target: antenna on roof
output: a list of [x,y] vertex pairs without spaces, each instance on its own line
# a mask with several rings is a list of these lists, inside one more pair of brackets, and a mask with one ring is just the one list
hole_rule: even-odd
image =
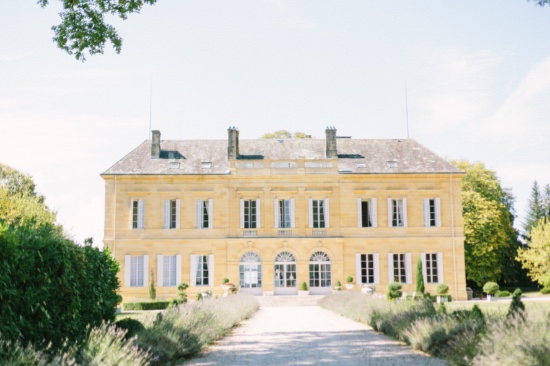
[[408,101],[407,84],[405,80],[405,90],[406,108],[406,119],[407,135],[407,139],[409,139],[409,128],[408,111]]
[[152,79],[150,82],[150,121],[149,128],[148,139],[150,139],[152,138],[151,134],[152,128]]

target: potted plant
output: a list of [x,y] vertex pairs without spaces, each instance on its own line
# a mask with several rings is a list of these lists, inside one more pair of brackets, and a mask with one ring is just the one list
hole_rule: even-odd
[[346,279],[346,285],[345,283],[346,289],[350,290],[354,287],[353,280],[354,280],[352,276],[347,276]]
[[336,291],[340,291],[342,287],[341,282],[339,281],[337,281],[336,286],[335,284],[334,288]]
[[308,296],[309,294],[308,287],[306,282],[302,282],[300,288],[298,292],[299,292],[299,296]]
[[224,278],[222,279],[222,283],[221,287],[223,291],[224,289],[224,297],[228,296],[229,293],[233,293],[236,292],[235,285],[231,283],[230,283],[228,278]]
[[447,294],[449,289],[448,285],[444,284],[438,284],[435,289],[436,291],[437,299],[437,303],[445,302],[449,301],[448,300]]
[[499,296],[495,296],[495,295],[499,289],[499,285],[497,283],[493,282],[487,282],[483,287],[483,291],[488,294],[487,295],[487,301],[497,301]]

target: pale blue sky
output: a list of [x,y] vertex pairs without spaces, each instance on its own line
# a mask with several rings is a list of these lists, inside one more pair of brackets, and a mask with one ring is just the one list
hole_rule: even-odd
[[523,218],[532,180],[550,184],[550,8],[541,8],[523,0],[312,1],[258,0],[239,1],[181,0],[159,0],[158,4],[115,24],[124,40],[122,53],[118,56],[108,47],[104,55],[89,56],[87,63],[78,62],[53,45],[51,26],[58,23],[58,4],[42,9],[33,1],[0,1],[0,125],[2,129],[0,161],[34,176],[49,205],[58,211],[58,219],[78,241],[92,235],[97,244],[102,240],[104,188],[100,174],[148,137],[149,119],[149,88],[153,81],[153,128],[161,130],[163,139],[226,138],[228,125],[240,127],[241,138],[255,138],[274,129],[302,131],[323,139],[325,126],[337,126],[338,134],[362,138],[406,138],[405,88],[407,84],[410,136],[442,156],[480,161],[497,172],[504,186],[513,188],[520,222]]

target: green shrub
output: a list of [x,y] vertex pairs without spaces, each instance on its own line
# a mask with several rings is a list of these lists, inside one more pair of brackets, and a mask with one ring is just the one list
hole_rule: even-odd
[[46,345],[51,343],[50,352],[62,347],[65,340],[71,342],[85,340],[89,325],[96,326],[105,321],[112,322],[115,318],[115,309],[121,298],[115,293],[120,285],[116,275],[119,269],[118,264],[111,256],[108,250],[102,251],[89,245],[80,246],[59,234],[57,228],[49,226],[39,228],[7,226],[0,221],[0,283],[3,284],[0,305],[0,329],[5,340],[18,341],[24,346],[29,343]]
[[510,292],[506,290],[500,290],[496,292],[496,296],[500,298],[508,297],[510,296]]
[[151,300],[155,300],[156,298],[156,294],[155,281],[154,272],[152,269],[150,273],[149,290],[149,297]]
[[125,330],[127,331],[125,337],[127,338],[131,338],[133,337],[145,329],[142,323],[135,319],[130,318],[126,318],[118,321],[113,324],[119,329]]
[[546,288],[542,288],[540,291],[540,293],[546,295],[546,294],[550,294],[550,287],[544,287]]
[[222,281],[222,285],[224,285],[229,282],[229,279],[227,278],[223,278]]
[[402,284],[400,283],[394,282],[389,284],[387,290],[386,294],[386,298],[392,300],[399,298],[402,296]]
[[515,317],[519,317],[524,318],[524,315],[525,307],[521,300],[522,293],[521,289],[518,288],[514,291],[512,301],[509,308],[507,315],[508,320],[509,319]]
[[416,271],[416,292],[419,294],[424,294],[425,288],[423,273],[422,261],[421,257],[418,257]]
[[347,276],[346,279],[346,283],[352,283],[354,279],[352,276]]
[[449,289],[448,285],[444,284],[438,284],[435,289],[437,295],[445,295],[447,294]]
[[488,294],[491,295],[495,295],[498,290],[499,290],[499,286],[497,283],[493,282],[487,282],[483,287],[483,291]]
[[308,289],[307,283],[306,282],[302,282],[300,289],[302,291],[307,291]]
[[124,303],[123,306],[123,310],[128,311],[151,310],[162,310],[167,308],[170,303],[170,301],[151,301],[149,302],[132,302]]

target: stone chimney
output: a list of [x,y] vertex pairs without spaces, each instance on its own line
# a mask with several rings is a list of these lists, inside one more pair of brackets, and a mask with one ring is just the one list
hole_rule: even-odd
[[337,131],[335,127],[327,127],[325,132],[326,134],[326,158],[328,159],[337,157],[337,142],[336,131]]
[[151,158],[154,159],[159,159],[160,157],[160,150],[161,152],[160,144],[160,140],[161,134],[159,130],[153,130],[152,133],[151,154]]
[[229,127],[228,132],[228,159],[237,159],[239,155],[239,132],[237,128],[233,126],[234,127]]

